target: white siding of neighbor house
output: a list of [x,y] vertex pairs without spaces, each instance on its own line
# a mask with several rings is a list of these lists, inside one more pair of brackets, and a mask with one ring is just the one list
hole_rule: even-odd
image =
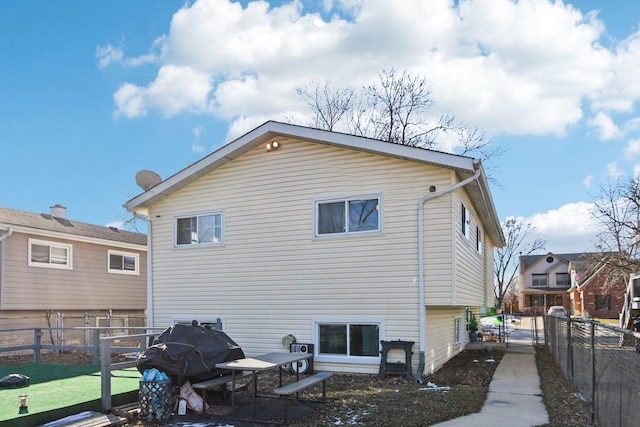
[[550,256],[554,259],[552,263],[547,263],[546,256],[539,259],[535,264],[530,267],[524,272],[520,274],[521,281],[523,284],[523,289],[531,288],[532,289],[536,289],[533,285],[533,275],[540,274],[547,274],[547,286],[552,289],[555,287],[562,290],[563,286],[557,286],[556,279],[556,273],[568,273],[568,261],[560,260],[554,256]]
[[[0,310],[98,310],[102,309],[129,310],[144,310],[146,305],[146,252],[138,252],[134,250],[61,239],[37,236],[15,232],[2,242],[3,258],[2,279],[0,283]],[[72,245],[73,264],[71,270],[28,266],[28,249],[30,237],[35,239]],[[107,272],[107,254],[109,249],[139,254],[139,275],[116,274]]]
[[[414,340],[414,372],[418,361],[419,323],[417,249],[417,203],[433,184],[440,190],[454,183],[454,174],[449,170],[402,160],[300,141],[281,139],[279,151],[268,153],[261,146],[157,203],[150,210],[152,225],[154,326],[165,327],[177,319],[222,320],[225,332],[241,346],[247,355],[282,350],[281,341],[286,334],[294,334],[299,342],[313,342],[313,320],[382,321],[381,340]],[[451,194],[425,203],[427,293],[434,292],[443,304],[452,301],[450,286],[455,276],[463,289],[459,301],[473,300],[469,286],[476,273],[454,273],[451,261],[454,249],[451,243],[453,232]],[[382,196],[383,235],[377,236],[329,239],[313,239],[313,208],[315,199],[378,194]],[[176,215],[202,214],[214,211],[223,211],[224,245],[220,247],[174,248],[174,219]],[[369,373],[377,372],[379,364],[353,365],[319,363],[322,369]],[[471,270],[477,263],[464,267]]]

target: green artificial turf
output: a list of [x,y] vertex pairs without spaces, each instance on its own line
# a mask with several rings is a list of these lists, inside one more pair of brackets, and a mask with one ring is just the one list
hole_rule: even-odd
[[[11,388],[0,388],[0,426],[13,420],[13,424],[22,426],[33,425],[53,420],[87,410],[101,410],[101,381],[100,368],[96,366],[41,364],[26,364],[4,367],[0,367],[0,378],[10,374],[25,374],[31,379],[29,387]],[[141,375],[135,367],[123,370],[113,371],[111,375],[111,384],[112,396],[130,392],[138,392]],[[22,393],[28,395],[28,413],[20,414],[19,409],[20,404],[19,397]]]

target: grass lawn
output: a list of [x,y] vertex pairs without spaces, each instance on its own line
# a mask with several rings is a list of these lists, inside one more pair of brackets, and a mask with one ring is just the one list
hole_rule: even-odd
[[[20,388],[0,388],[0,425],[32,426],[44,423],[87,410],[101,411],[101,387],[100,368],[96,366],[80,365],[38,364],[24,364],[0,367],[0,378],[10,374],[24,374],[30,378],[30,386]],[[111,386],[114,405],[136,400],[141,375],[135,367],[112,372]],[[28,395],[28,413],[19,414],[19,397],[22,393]],[[131,399],[126,395],[132,392],[135,397]]]

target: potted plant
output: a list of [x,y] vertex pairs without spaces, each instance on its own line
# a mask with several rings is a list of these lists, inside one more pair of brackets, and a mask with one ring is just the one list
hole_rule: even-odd
[[475,342],[477,339],[477,333],[479,326],[478,322],[474,314],[472,313],[469,320],[468,324],[469,336],[471,342]]

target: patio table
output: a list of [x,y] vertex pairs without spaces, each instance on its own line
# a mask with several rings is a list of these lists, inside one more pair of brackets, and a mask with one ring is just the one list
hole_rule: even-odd
[[[229,361],[216,364],[216,368],[232,370],[232,386],[231,390],[235,390],[235,376],[237,371],[252,371],[252,380],[254,387],[252,395],[252,420],[255,421],[255,412],[256,404],[255,399],[257,395],[257,374],[262,371],[266,371],[279,369],[279,387],[282,387],[282,367],[313,357],[310,353],[292,353],[274,352],[257,356]],[[232,392],[232,414],[235,418],[235,396]],[[299,381],[299,373],[296,373],[296,381]]]

